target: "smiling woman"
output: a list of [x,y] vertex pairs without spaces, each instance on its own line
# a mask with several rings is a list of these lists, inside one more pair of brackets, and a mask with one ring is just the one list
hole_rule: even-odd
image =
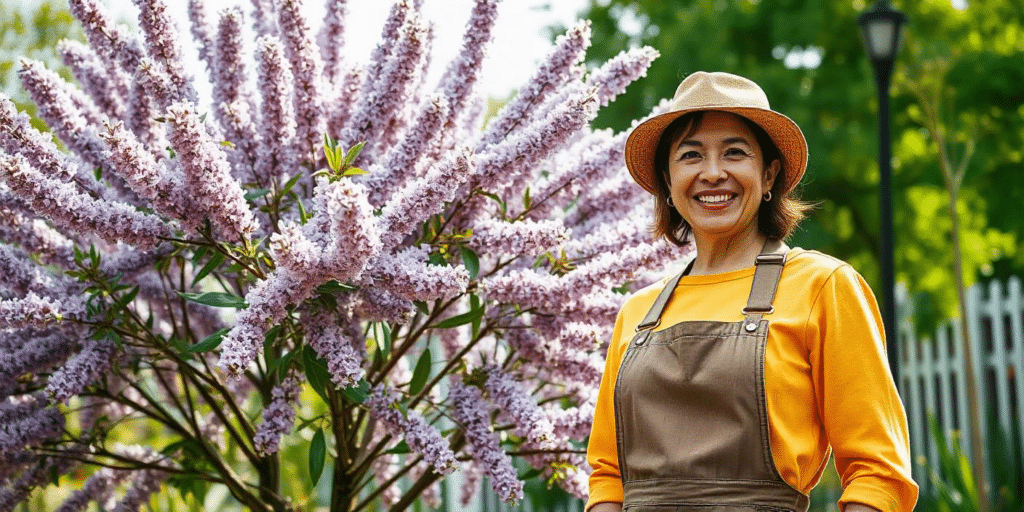
[[681,245],[694,242],[697,254],[681,274],[652,285],[632,295],[621,308],[609,347],[588,449],[591,467],[589,510],[596,512],[672,510],[678,512],[716,510],[805,512],[809,496],[832,451],[845,488],[839,504],[844,511],[912,511],[919,490],[911,479],[906,418],[886,363],[884,337],[876,302],[862,277],[847,264],[818,252],[786,247],[785,242],[809,206],[793,196],[807,165],[807,144],[797,124],[770,108],[763,91],[750,80],[730,74],[697,72],[683,80],[668,111],[640,123],[626,140],[625,163],[636,182],[655,197],[655,235]]

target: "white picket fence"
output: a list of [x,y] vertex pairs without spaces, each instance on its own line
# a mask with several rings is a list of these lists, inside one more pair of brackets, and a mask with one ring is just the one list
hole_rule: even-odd
[[[970,458],[969,442],[971,435],[969,419],[960,322],[956,320],[940,325],[934,337],[923,336],[919,338],[911,319],[911,306],[904,291],[897,290],[897,305],[900,342],[900,392],[908,414],[915,480],[927,491],[931,486],[926,467],[918,463],[923,455],[933,467],[938,468],[938,449],[930,434],[927,415],[934,415],[945,432],[958,431],[962,450]],[[1011,425],[1015,414],[1019,422],[1024,409],[1024,379],[1018,375],[1024,368],[1024,301],[1021,279],[1012,276],[1005,284],[994,281],[985,286],[972,286],[967,293],[967,324],[973,358],[973,368],[981,406],[981,432],[985,435],[990,432],[989,422],[994,418],[1012,446]],[[1024,433],[1017,432],[1022,438],[1015,441],[1024,447]],[[1013,464],[1020,469],[1024,462],[1017,460]]]

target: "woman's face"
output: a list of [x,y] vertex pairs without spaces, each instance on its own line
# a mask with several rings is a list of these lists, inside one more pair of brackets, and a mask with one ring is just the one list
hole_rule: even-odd
[[669,156],[669,183],[672,200],[676,208],[691,227],[696,239],[718,239],[750,234],[758,229],[757,217],[763,194],[770,190],[780,165],[776,159],[766,170],[761,150],[752,131],[737,116],[727,113],[711,111],[705,114],[698,129],[690,136],[682,138],[671,145]]

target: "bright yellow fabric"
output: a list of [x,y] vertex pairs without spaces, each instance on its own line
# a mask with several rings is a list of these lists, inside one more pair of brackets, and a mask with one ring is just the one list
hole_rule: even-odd
[[[819,480],[832,449],[835,453],[837,469],[844,489],[839,506],[852,502],[862,503],[886,512],[910,512],[917,500],[918,487],[912,480],[906,415],[890,375],[885,352],[884,331],[874,296],[862,277],[846,263],[817,252],[795,248],[790,251],[774,302],[775,312],[765,317],[770,322],[765,359],[765,388],[772,455],[783,480],[807,495]],[[613,401],[613,390],[621,358],[636,328],[665,284],[667,278],[632,295],[620,310],[609,348],[588,448],[588,461],[593,468],[587,509],[600,502],[621,502],[623,494],[618,468]],[[685,320],[740,321],[751,287],[754,267],[716,275],[683,277],[663,315],[659,330]]]

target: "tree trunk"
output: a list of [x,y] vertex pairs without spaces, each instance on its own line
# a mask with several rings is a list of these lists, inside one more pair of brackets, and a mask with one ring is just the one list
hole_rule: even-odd
[[947,177],[946,185],[949,196],[949,209],[952,226],[952,241],[954,260],[954,266],[961,322],[962,345],[971,430],[970,446],[973,462],[972,469],[979,500],[978,512],[986,512],[990,511],[986,469],[986,461],[983,445],[980,418],[980,410],[976,376],[974,372],[974,358],[968,325],[966,289],[963,276],[959,214],[957,210],[958,184],[952,177],[952,171],[947,167],[949,163],[942,158],[943,170]]

